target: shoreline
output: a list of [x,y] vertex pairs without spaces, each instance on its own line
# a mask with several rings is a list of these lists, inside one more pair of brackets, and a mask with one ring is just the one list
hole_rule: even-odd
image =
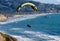
[[[52,14],[54,13],[42,13],[40,14],[23,14],[19,15],[21,14],[16,14],[11,17],[13,17],[24,16],[28,16],[39,15],[43,15]],[[55,14],[57,14],[56,12]]]
[[[33,14],[23,15],[19,15],[17,14],[10,17],[8,17],[6,21],[0,22],[1,25],[10,23],[14,22],[21,21],[29,19],[35,18],[39,16],[43,16],[51,14],[54,14],[52,13],[48,13],[50,14],[46,13],[48,14],[41,13],[43,14],[35,14],[31,15]],[[55,14],[57,14],[56,12]]]
[[[54,14],[52,13],[39,13],[27,14],[23,14],[11,13],[5,14],[1,13],[4,15],[8,17],[12,17],[14,15],[30,15],[41,14]],[[55,12],[55,14],[56,14],[56,13]]]

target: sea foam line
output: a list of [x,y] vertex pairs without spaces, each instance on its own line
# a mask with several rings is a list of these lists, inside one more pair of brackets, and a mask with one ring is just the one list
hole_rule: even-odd
[[[30,34],[32,34],[30,35],[31,37],[33,38],[29,38],[24,36],[25,37],[21,36],[13,35],[10,36],[14,37],[19,41],[35,41],[34,38],[35,37],[37,37],[39,37],[36,39],[40,38],[45,39],[47,41],[60,41],[60,37],[59,36],[49,35],[41,32],[31,31],[26,31],[28,30],[24,31],[23,33]],[[5,33],[6,32],[1,31],[1,32]],[[33,37],[31,36],[32,35],[35,36]],[[9,33],[9,35],[10,35],[10,34]],[[42,39],[42,41],[43,41],[43,40]]]
[[[39,32],[31,31],[24,31],[24,33],[31,34],[36,37],[42,38],[42,39],[46,39],[46,41],[60,41],[60,37],[58,36],[50,35]],[[30,38],[19,36],[11,35],[16,38],[17,38],[18,41],[37,41],[33,39],[35,38]],[[32,36],[31,35],[31,37],[32,37]],[[42,41],[43,41],[44,40],[42,40]]]
[[24,33],[32,34],[37,37],[39,37],[43,39],[46,39],[48,41],[60,41],[60,37],[58,36],[50,35],[39,32],[29,31],[24,31]]
[[[14,17],[10,17],[6,20],[8,21],[2,22],[0,22],[0,24],[6,24],[15,22],[19,21],[23,21],[23,20],[35,18],[39,16],[49,15],[47,14],[34,14],[32,15],[15,15]],[[49,14],[51,14],[50,12]]]

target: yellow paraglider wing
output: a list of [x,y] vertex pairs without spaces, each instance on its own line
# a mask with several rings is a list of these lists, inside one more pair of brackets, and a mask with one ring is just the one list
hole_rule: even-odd
[[33,6],[30,7],[36,12],[37,11],[37,7]]
[[36,13],[37,9],[37,8],[35,4],[29,2],[25,2],[27,3],[24,3],[17,7],[16,12],[17,12],[23,7],[27,5],[31,7]]
[[24,3],[20,6],[22,7],[26,5],[32,6],[36,6],[32,3],[28,2]]
[[16,9],[16,13],[19,13],[17,12],[21,9],[21,5],[19,5]]

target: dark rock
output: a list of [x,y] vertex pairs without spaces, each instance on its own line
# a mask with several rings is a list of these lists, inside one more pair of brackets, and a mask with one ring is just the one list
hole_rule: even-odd
[[31,27],[32,26],[28,24],[27,27]]

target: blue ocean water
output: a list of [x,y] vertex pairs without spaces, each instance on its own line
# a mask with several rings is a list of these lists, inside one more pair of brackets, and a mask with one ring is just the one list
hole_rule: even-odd
[[[0,31],[7,34],[12,35],[12,36],[17,38],[18,40],[19,41],[60,41],[60,12],[59,14],[57,13],[58,14],[53,13],[55,14],[51,14],[43,15],[42,13],[42,16],[38,14],[38,16],[33,15],[31,16],[26,15],[28,16],[26,16],[14,18],[10,18],[5,22],[0,22]],[[23,0],[25,1],[21,0],[0,0],[0,13],[5,13],[3,14],[8,13],[10,13],[8,14],[14,13],[18,5],[20,5],[22,2],[31,1],[33,0]],[[32,26],[30,28],[27,26],[28,24]],[[35,3],[38,7],[38,3],[39,2]],[[24,9],[23,7],[22,12]],[[28,11],[28,7],[27,10],[25,11]],[[4,9],[3,10],[3,8],[4,8]]]
[[[5,33],[19,37],[21,37],[19,39],[21,40],[18,40],[18,41],[22,40],[20,41],[60,41],[60,14],[46,14],[48,15],[38,16],[34,18],[31,18],[20,21],[12,22],[4,24],[0,24],[0,31],[4,32]],[[31,26],[30,29],[27,25],[29,24]],[[28,15],[28,17],[29,17],[29,16]],[[16,17],[16,19],[17,19],[17,18]],[[11,21],[11,20],[10,19],[10,21]]]

